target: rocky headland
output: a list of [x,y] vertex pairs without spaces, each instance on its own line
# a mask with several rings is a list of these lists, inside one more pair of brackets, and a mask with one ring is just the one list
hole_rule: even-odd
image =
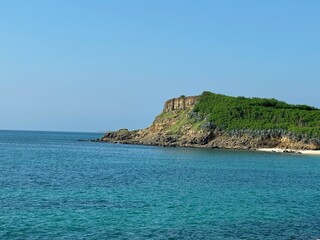
[[[307,123],[305,122],[304,118],[297,119],[297,127],[301,127],[302,130],[292,131],[281,122],[281,117],[277,121],[276,116],[285,114],[289,114],[290,107],[284,107],[282,112],[275,106],[258,106],[264,111],[275,111],[273,117],[271,112],[271,122],[273,122],[273,127],[269,124],[267,119],[263,119],[263,115],[258,112],[261,110],[254,110],[254,107],[250,107],[253,100],[241,97],[236,98],[205,92],[200,96],[195,96],[187,97],[183,96],[166,101],[162,113],[156,117],[153,123],[145,129],[129,131],[128,129],[121,129],[117,131],[107,132],[103,137],[94,141],[127,144],[152,145],[156,146],[213,148],[255,150],[256,149],[284,149],[307,150],[320,150],[320,139],[315,135],[309,135],[303,132]],[[301,117],[307,111],[313,111],[312,116],[317,118],[319,125],[312,123],[311,128],[320,128],[320,110],[310,107],[310,109],[303,109],[301,106],[294,111],[301,111]],[[225,107],[207,110],[213,103],[216,108],[217,106],[214,101],[224,101]],[[262,122],[260,125],[248,124],[247,121],[255,121],[251,118],[257,118],[257,122]],[[236,102],[228,103],[231,101],[240,101],[238,108]],[[204,111],[201,106],[206,106]],[[296,106],[294,105],[283,105],[286,106]],[[249,106],[244,109],[243,106]],[[303,125],[299,122],[306,123]],[[221,116],[224,116],[221,121]]]

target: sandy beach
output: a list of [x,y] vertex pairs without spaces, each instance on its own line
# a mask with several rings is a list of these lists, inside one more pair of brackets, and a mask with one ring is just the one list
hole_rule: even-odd
[[319,155],[320,157],[320,150],[302,150],[288,149],[272,148],[260,148],[256,150],[259,151],[269,152],[286,153],[291,153],[302,154],[315,155]]

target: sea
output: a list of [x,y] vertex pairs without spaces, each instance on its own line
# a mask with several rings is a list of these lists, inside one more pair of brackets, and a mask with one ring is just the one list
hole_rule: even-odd
[[184,239],[320,239],[320,156],[315,156],[212,149],[176,148],[116,144],[78,141],[80,139],[95,139],[103,135],[98,133],[35,132],[31,131],[0,131],[0,239]]

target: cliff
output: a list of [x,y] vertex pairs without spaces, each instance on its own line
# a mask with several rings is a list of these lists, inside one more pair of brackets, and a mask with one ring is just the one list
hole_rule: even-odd
[[164,109],[163,111],[166,112],[176,111],[183,110],[189,110],[195,105],[196,101],[198,98],[198,96],[192,96],[190,97],[186,97],[174,98],[169,100],[165,102]]
[[320,149],[320,137],[317,135],[320,131],[320,111],[315,108],[303,105],[291,105],[272,99],[251,99],[240,97],[236,98],[204,92],[201,96],[183,97],[171,99],[165,102],[163,112],[156,117],[152,125],[147,128],[140,130],[130,131],[126,129],[106,133],[102,138],[95,140],[97,141],[130,144],[165,146],[197,147],[239,149],[276,148],[315,150]]

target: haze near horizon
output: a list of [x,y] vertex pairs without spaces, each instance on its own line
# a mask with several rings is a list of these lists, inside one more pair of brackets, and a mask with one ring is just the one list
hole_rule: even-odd
[[319,1],[270,1],[266,2],[250,1],[129,1],[43,1],[37,0],[23,1],[4,1],[0,3],[0,110],[2,114],[0,121],[0,129],[79,131],[98,131],[115,130],[121,128],[143,128],[151,124],[155,116],[161,112],[165,100],[182,95],[198,95],[205,91],[237,96],[273,98],[295,104],[307,104],[319,108],[320,70],[319,72],[320,52],[318,45],[320,41],[320,17],[318,13],[320,5]]

